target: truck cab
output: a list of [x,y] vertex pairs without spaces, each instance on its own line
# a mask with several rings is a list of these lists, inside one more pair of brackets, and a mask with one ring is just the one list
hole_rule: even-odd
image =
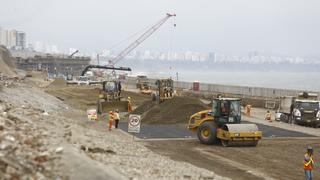
[[315,100],[306,100],[308,99],[301,100],[297,99],[296,101],[295,99],[293,106],[294,108],[292,113],[292,117],[294,121],[298,124],[304,125],[308,125],[316,127],[320,127],[320,105],[319,101]]
[[279,120],[285,122],[295,122],[296,124],[316,127],[320,127],[320,102],[318,99],[318,94],[314,93],[304,92],[302,92],[297,94],[297,96],[289,96],[281,97],[280,100],[279,108],[277,112],[281,114]]

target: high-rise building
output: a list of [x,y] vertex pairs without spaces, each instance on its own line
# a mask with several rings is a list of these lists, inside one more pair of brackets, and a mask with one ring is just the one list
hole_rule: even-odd
[[17,31],[13,29],[9,30],[6,30],[6,45],[8,48],[12,48],[16,46],[17,38]]
[[18,31],[14,29],[5,29],[0,27],[0,45],[3,45],[7,47],[8,48],[13,48],[22,49],[26,48],[26,33],[19,31]]
[[208,55],[208,60],[212,62],[216,62],[216,54],[214,52],[210,52]]
[[16,36],[16,45],[18,48],[25,49],[26,47],[26,33],[25,33],[21,31],[17,31]]
[[6,45],[5,42],[6,44],[5,40],[6,34],[4,29],[0,27],[0,45]]

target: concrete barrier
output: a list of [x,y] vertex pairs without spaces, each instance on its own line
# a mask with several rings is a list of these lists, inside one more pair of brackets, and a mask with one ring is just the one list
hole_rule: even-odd
[[[201,83],[200,81],[200,93],[222,93],[238,95],[241,97],[259,97],[269,99],[275,99],[279,97],[286,96],[295,96],[300,92],[302,92],[302,90],[289,90],[285,89],[269,88],[257,87],[243,86],[225,85],[217,84]],[[184,82],[180,81],[178,82],[174,82],[175,88],[191,90],[193,85],[193,82]],[[129,77],[126,81],[128,85],[128,87],[134,87],[136,86],[137,78],[133,77]],[[156,79],[150,79],[151,84],[154,88]],[[311,91],[307,91],[305,92],[310,92],[320,94],[320,92]]]

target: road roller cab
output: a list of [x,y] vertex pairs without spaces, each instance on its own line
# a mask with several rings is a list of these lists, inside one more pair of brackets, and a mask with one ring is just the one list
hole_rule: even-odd
[[196,132],[199,139],[201,143],[206,144],[212,144],[220,140],[224,146],[256,146],[262,135],[261,131],[258,131],[257,125],[253,124],[241,124],[241,99],[237,98],[215,98],[212,102],[212,110],[207,110],[201,111],[194,114],[190,117],[188,125],[188,129]]

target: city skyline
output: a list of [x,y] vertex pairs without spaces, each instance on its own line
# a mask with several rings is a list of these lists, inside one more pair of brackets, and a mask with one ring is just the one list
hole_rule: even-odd
[[[272,53],[268,53],[256,51],[249,51],[246,55],[242,55],[227,54],[218,51],[214,52],[201,52],[189,50],[184,52],[166,51],[138,50],[134,50],[123,59],[153,60],[180,61],[191,61],[200,62],[209,61],[217,63],[227,62],[246,63],[252,64],[271,63],[311,64],[320,64],[320,58],[318,57],[287,56],[283,55],[277,55]],[[0,26],[0,43],[12,49],[19,50],[25,49],[41,53],[62,54],[69,55],[79,49],[76,48],[63,48],[53,44],[49,44],[41,41],[28,42],[26,38],[26,33],[20,30],[4,28]],[[101,52],[80,52],[76,55],[81,56],[87,56],[91,57],[96,62],[98,53],[101,59],[110,59],[117,56],[120,50],[105,49]]]
[[[206,0],[199,2],[184,0],[171,1],[167,0],[157,1],[139,0],[135,2],[126,0],[112,1],[64,1],[60,0],[52,1],[31,0],[27,2],[15,0],[5,2],[0,8],[0,25],[7,27],[13,27],[24,30],[28,35],[30,42],[41,41],[67,48],[72,47],[77,49],[81,52],[100,52],[104,49],[108,49],[121,40],[126,38],[162,18],[168,12],[173,12],[177,14],[176,20],[171,19],[136,50],[142,51],[146,50],[157,51],[177,51],[220,52],[242,56],[252,51],[268,52],[290,56],[320,56],[317,48],[320,44],[320,38],[318,34],[320,27],[316,22],[320,22],[320,13],[318,9],[320,2],[315,0],[306,1],[292,0],[268,0],[254,1],[250,0],[213,1]],[[70,8],[76,4],[78,8]],[[176,23],[175,28],[172,23]]]

